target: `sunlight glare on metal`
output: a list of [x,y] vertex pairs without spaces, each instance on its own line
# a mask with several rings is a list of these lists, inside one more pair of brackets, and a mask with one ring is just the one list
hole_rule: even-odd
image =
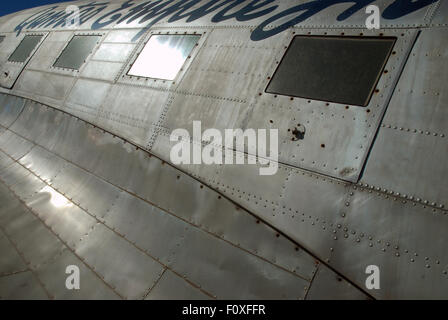
[[154,35],[149,40],[131,68],[128,74],[134,76],[170,80],[174,80],[194,46],[199,36],[187,35]]

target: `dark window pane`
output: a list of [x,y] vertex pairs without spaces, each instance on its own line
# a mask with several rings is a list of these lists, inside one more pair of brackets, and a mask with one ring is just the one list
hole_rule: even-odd
[[5,36],[0,36],[0,45],[2,43],[5,38]]
[[265,92],[339,103],[366,106],[369,101],[393,47],[396,38],[356,37],[306,36],[295,36]]
[[19,45],[15,50],[11,56],[9,57],[8,61],[13,62],[18,62],[22,63],[26,61],[29,57],[40,41],[42,37],[41,35],[26,35]]
[[199,35],[152,35],[149,40],[130,69],[127,75],[142,77],[170,80],[174,80],[180,70],[196,44],[200,37]]
[[93,50],[96,45],[101,37],[102,36],[86,35],[78,35],[74,36],[58,58],[54,65],[56,67],[68,69],[79,70],[82,65]]

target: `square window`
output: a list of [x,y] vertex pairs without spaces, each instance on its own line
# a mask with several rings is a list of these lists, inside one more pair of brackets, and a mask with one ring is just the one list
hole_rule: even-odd
[[152,35],[130,69],[128,75],[133,76],[169,80],[174,80],[177,75],[200,38],[200,35]]
[[367,106],[373,93],[393,48],[396,38],[386,37],[310,36],[295,36],[270,82],[265,92],[331,102],[363,106]]
[[102,36],[96,35],[75,35],[70,41],[56,61],[53,66],[66,69],[79,70],[82,65],[83,65],[87,58],[92,52],[94,48],[97,44],[101,37]]
[[29,58],[31,54],[34,50],[41,40],[43,36],[41,35],[28,35],[24,37],[24,38],[9,58],[8,61],[12,62],[16,62],[23,63]]

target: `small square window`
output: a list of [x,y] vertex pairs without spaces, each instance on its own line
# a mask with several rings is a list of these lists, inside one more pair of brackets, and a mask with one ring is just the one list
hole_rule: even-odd
[[92,52],[94,48],[97,44],[101,37],[102,36],[96,35],[75,35],[70,41],[54,64],[54,67],[62,68],[66,69],[79,70],[88,57]]
[[152,35],[149,40],[130,69],[128,75],[133,76],[169,80],[169,81],[174,80],[199,39],[201,35]]
[[28,35],[24,37],[24,38],[9,58],[8,61],[13,62],[17,62],[22,63],[26,61],[34,50],[41,40],[43,36],[41,35]]
[[295,36],[267,88],[265,92],[331,102],[363,106],[367,106],[393,48],[396,38],[386,37],[310,36]]

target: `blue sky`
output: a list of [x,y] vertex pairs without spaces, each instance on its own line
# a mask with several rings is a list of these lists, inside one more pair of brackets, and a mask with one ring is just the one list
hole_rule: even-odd
[[6,15],[11,13],[29,8],[35,7],[43,5],[57,3],[70,1],[68,0],[1,0],[0,11],[0,16]]

